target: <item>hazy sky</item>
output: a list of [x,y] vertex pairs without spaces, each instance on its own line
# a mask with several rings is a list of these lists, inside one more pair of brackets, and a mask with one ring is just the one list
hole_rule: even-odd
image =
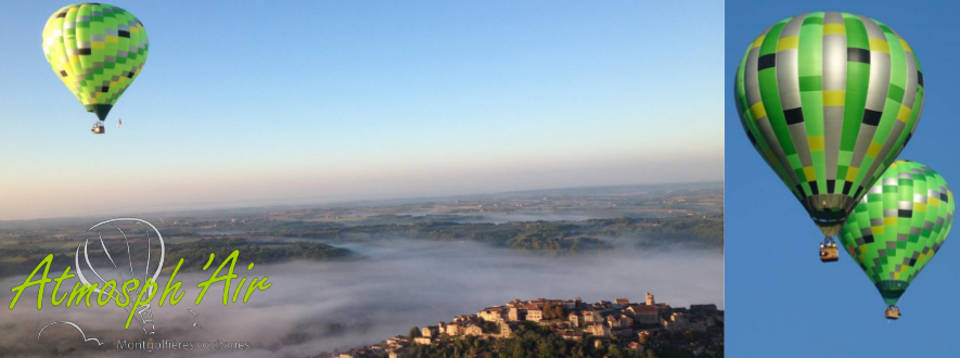
[[[180,208],[450,194],[565,186],[718,180],[722,179],[722,3],[718,1],[659,2],[485,1],[471,3],[434,1],[196,2],[113,2],[136,15],[146,26],[151,48],[145,69],[111,112],[105,136],[89,134],[92,118],[49,69],[41,49],[41,31],[47,18],[65,2],[32,1],[8,3],[0,14],[0,105],[2,168],[0,172],[0,220]],[[115,128],[116,118],[123,118],[123,128]]]

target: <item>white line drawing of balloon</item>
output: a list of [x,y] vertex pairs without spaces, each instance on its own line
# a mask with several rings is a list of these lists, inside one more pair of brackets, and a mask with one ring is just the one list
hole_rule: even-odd
[[[91,280],[99,281],[103,286],[93,289],[94,293],[101,295],[101,289],[112,279],[117,285],[133,277],[141,281],[141,287],[150,281],[157,282],[164,266],[166,246],[162,234],[151,222],[138,218],[126,217],[101,221],[89,228],[87,232],[96,232],[102,254],[109,266],[108,270],[97,269],[91,259],[90,238],[86,238],[79,243],[74,253],[74,265],[77,277],[83,285],[91,285]],[[152,309],[152,302],[145,305],[135,308],[131,305],[123,309],[129,314],[131,309],[135,309],[138,323],[142,331],[148,335],[154,335],[158,332]],[[134,265],[135,257],[131,250],[131,240],[135,240],[140,236],[135,234],[135,230],[130,229],[130,225],[143,230],[143,239],[146,249],[146,258],[143,264],[143,272],[139,270],[139,264]],[[117,264],[120,258],[111,253],[104,235],[104,230],[118,233],[126,254],[127,265]],[[88,337],[77,323],[69,321],[53,321],[42,327],[37,334],[38,343],[45,330],[50,327],[62,325],[70,326],[80,333],[84,342],[93,342],[100,346],[104,343],[96,337]],[[192,309],[186,309],[192,316],[192,329],[200,328],[199,313]],[[152,261],[155,245],[159,250],[159,257],[155,267]],[[147,296],[154,296],[154,287],[147,286]],[[109,271],[116,274],[117,278],[105,277]],[[86,269],[93,275],[83,274]],[[81,265],[81,255],[85,265]]]
[[64,325],[70,326],[80,333],[83,342],[94,342],[99,346],[103,346],[103,342],[99,339],[95,337],[87,337],[81,328],[76,323],[69,321],[54,321],[49,323],[43,327],[38,331],[37,337],[38,343],[44,331],[48,328],[53,326]]
[[[156,282],[162,270],[165,257],[165,243],[159,230],[151,223],[145,220],[137,218],[116,218],[99,222],[88,229],[88,233],[99,228],[111,227],[119,233],[126,250],[129,271],[121,270],[107,246],[103,236],[103,230],[97,231],[98,238],[103,254],[116,273],[125,276],[114,283],[125,282],[128,278],[137,277],[143,286],[150,280]],[[138,278],[134,268],[134,261],[131,249],[130,238],[120,225],[122,223],[132,224],[149,228],[144,233],[147,251],[144,266],[143,276]],[[77,277],[85,286],[91,284],[80,263],[81,249],[86,266],[100,282],[105,285],[108,281],[94,266],[90,258],[89,245],[91,240],[87,238],[78,244],[74,257],[74,265]],[[157,330],[150,303],[138,308],[136,314],[141,329],[148,335],[154,335]],[[47,328],[60,325],[64,325],[72,327],[80,333],[84,342],[93,342],[103,346],[101,339],[93,337],[87,337],[85,333],[77,323],[69,321],[53,321],[42,327],[37,334],[38,343]],[[153,241],[152,236],[156,236],[156,241],[159,246],[160,256],[152,276],[151,275],[151,257],[153,249]],[[147,294],[153,296],[154,287],[147,287]],[[100,288],[96,288],[92,291],[99,295],[101,292]],[[132,304],[127,310],[134,309]]]
[[[122,273],[108,249],[103,237],[103,228],[112,228],[119,232],[127,251],[129,272],[130,277],[136,277],[131,251],[130,239],[125,231],[120,227],[120,223],[139,225],[145,225],[149,230],[144,230],[144,238],[146,242],[146,257],[142,279],[138,277],[143,285],[147,284],[148,280],[157,281],[162,271],[165,258],[165,244],[162,234],[153,224],[143,219],[131,217],[127,218],[118,218],[102,221],[90,227],[87,231],[93,231],[97,230],[98,240],[105,256],[116,273]],[[84,284],[90,285],[90,281],[84,273],[79,261],[82,246],[84,260],[88,269],[103,285],[108,282],[92,264],[89,254],[89,238],[82,243],[78,245],[75,255],[75,265],[78,279]],[[146,334],[151,335],[156,334],[156,325],[151,308],[153,304],[149,303],[137,308],[136,314],[140,322],[141,328]],[[152,236],[156,236],[160,257],[151,276],[151,257],[153,249]],[[147,295],[152,296],[155,289],[151,286],[147,286]],[[98,288],[93,292],[100,293]],[[130,309],[134,309],[131,304]],[[117,280],[121,282],[126,280]]]

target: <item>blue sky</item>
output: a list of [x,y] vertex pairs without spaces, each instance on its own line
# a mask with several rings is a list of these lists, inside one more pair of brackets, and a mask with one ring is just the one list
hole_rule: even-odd
[[824,265],[816,258],[817,244],[822,237],[803,209],[750,145],[740,125],[731,90],[736,67],[747,45],[768,26],[786,17],[813,11],[847,11],[872,17],[890,26],[908,41],[919,57],[924,73],[926,96],[921,120],[911,142],[899,158],[923,162],[940,173],[950,182],[960,183],[960,169],[953,146],[960,127],[956,119],[955,85],[960,82],[956,64],[960,41],[955,32],[956,4],[929,1],[850,1],[841,6],[836,1],[749,1],[727,0],[725,6],[725,126],[726,240],[725,257],[726,349],[730,357],[865,357],[922,356],[939,357],[956,356],[955,323],[960,317],[960,312],[952,308],[960,291],[956,274],[960,269],[960,247],[950,239],[912,284],[899,303],[903,316],[900,320],[891,322],[883,318],[884,304],[876,290],[857,265],[843,251],[839,262]]
[[[0,47],[4,51],[0,72],[0,150],[5,154],[0,176],[0,219],[39,217],[157,209],[448,194],[563,186],[721,180],[722,3],[710,0],[681,4],[614,1],[599,3],[575,1],[484,1],[471,3],[435,1],[178,2],[115,2],[145,23],[151,46],[145,69],[112,110],[105,136],[90,135],[91,118],[49,69],[41,51],[40,36],[44,21],[65,2],[34,1],[6,3],[0,17]],[[116,118],[123,118],[123,128],[115,128]]]

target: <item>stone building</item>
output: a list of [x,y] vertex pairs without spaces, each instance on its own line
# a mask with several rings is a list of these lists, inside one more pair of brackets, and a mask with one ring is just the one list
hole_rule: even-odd
[[590,334],[596,336],[600,336],[602,337],[610,335],[610,330],[608,326],[600,323],[594,323],[586,327],[588,328],[585,330]]
[[645,325],[660,324],[660,308],[655,305],[635,305],[630,307],[626,310],[632,314],[635,322],[639,324]]
[[514,323],[512,323],[504,321],[499,321],[498,324],[499,332],[498,337],[501,338],[508,338],[512,336],[513,335],[514,327],[510,325]]
[[409,343],[408,338],[405,336],[394,336],[396,337],[389,338],[385,341],[389,348],[390,347],[397,347],[397,348],[405,346]]
[[446,329],[445,333],[448,335],[452,336],[456,336],[461,334],[462,330],[459,324],[455,323],[449,323],[451,324],[446,324]]
[[598,312],[597,311],[589,310],[585,310],[583,311],[582,312],[582,323],[583,325],[600,322],[600,316]]
[[508,310],[507,317],[508,321],[519,321],[524,320],[524,316],[523,311],[521,311],[519,307],[510,307]]
[[464,330],[463,334],[467,336],[479,336],[483,335],[482,327],[476,324],[469,324]]
[[633,320],[626,315],[621,313],[622,314],[613,314],[606,316],[606,320],[608,325],[612,328],[625,328],[633,326]]
[[439,327],[437,326],[429,326],[421,328],[421,336],[424,337],[435,337],[439,335]]
[[525,316],[526,320],[534,322],[540,322],[543,318],[543,311],[540,309],[528,309]]
[[478,317],[475,315],[466,314],[462,314],[454,317],[453,322],[461,323],[464,322],[469,322],[473,321]]
[[478,317],[483,320],[489,322],[495,322],[500,321],[505,319],[504,314],[506,310],[504,307],[487,307],[477,313]]

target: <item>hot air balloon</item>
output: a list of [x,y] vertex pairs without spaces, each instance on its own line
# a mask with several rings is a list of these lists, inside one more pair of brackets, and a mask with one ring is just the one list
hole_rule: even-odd
[[899,160],[892,164],[856,207],[843,226],[840,237],[841,243],[876,286],[888,307],[885,313],[887,318],[896,319],[901,315],[895,304],[915,277],[941,247],[950,231],[955,207],[954,200],[944,178],[931,169],[920,163]]
[[919,63],[908,43],[889,27],[867,17],[841,12],[818,12],[787,18],[773,25],[751,43],[737,69],[734,93],[742,124],[751,143],[799,201],[826,237],[820,246],[820,258],[824,262],[837,260],[837,248],[833,238],[854,206],[901,151],[916,127],[923,101],[924,81]]
[[66,6],[56,11],[47,21],[43,31],[43,50],[47,60],[55,73],[88,111],[96,114],[98,118],[92,131],[101,135],[105,130],[102,123],[114,104],[143,69],[149,48],[146,32],[141,22],[129,12],[114,6],[94,3],[84,3]]

